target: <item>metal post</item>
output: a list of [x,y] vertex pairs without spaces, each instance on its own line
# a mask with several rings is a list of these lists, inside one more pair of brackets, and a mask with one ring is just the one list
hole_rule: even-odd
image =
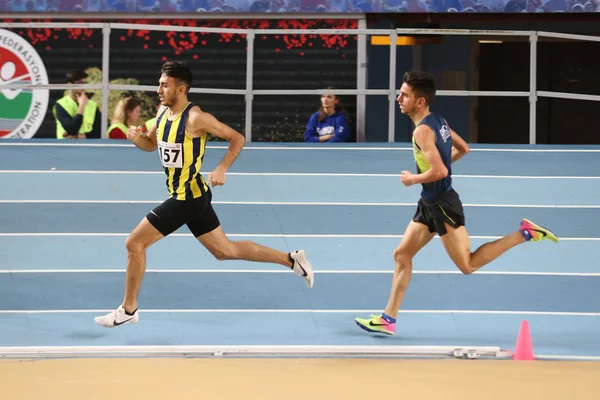
[[388,116],[388,142],[395,142],[395,123],[396,101],[396,68],[397,38],[397,34],[395,30],[390,33],[390,51],[389,74],[389,88],[388,101],[389,105]]
[[254,44],[255,34],[253,30],[249,30],[247,34],[247,54],[246,85],[246,90],[245,99],[246,103],[245,116],[245,137],[247,142],[252,142],[252,116],[253,94],[253,73],[254,51]]
[[530,45],[530,83],[529,104],[530,108],[529,117],[529,144],[536,144],[536,138],[537,94],[537,47],[538,37],[536,32],[532,32],[529,37]]
[[[367,35],[358,35],[357,42],[357,89],[362,90],[366,89],[367,62]],[[362,94],[356,96],[356,132],[357,142],[366,142],[366,121],[365,117],[366,113],[366,95]],[[360,18],[358,21],[358,29],[367,29],[367,23],[366,18]]]
[[103,35],[102,69],[102,108],[101,131],[101,138],[104,139],[108,138],[108,134],[107,130],[108,126],[108,103],[110,91],[109,88],[109,64],[110,42],[110,35],[111,29],[109,23],[104,24],[102,29]]

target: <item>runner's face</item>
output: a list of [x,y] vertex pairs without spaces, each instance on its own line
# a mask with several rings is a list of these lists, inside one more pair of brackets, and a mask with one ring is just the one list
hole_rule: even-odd
[[404,82],[400,89],[400,93],[397,99],[400,109],[403,114],[409,114],[413,112],[416,108],[417,103],[417,99],[414,92],[410,86],[405,83]]
[[159,87],[157,92],[163,105],[168,107],[176,104],[179,96],[183,91],[184,87],[178,84],[177,80],[164,74],[163,73],[159,81]]

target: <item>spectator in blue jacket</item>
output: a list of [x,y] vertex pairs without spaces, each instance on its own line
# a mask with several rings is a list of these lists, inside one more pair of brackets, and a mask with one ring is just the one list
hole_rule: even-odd
[[[333,94],[323,94],[321,97],[321,108],[311,116],[308,122],[304,136],[305,142],[344,142],[349,136],[349,131],[348,116],[346,110],[339,105],[339,98]],[[331,86],[325,89],[333,89]]]

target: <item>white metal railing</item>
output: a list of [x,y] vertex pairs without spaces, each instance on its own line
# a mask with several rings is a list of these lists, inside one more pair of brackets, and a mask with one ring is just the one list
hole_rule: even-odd
[[[364,38],[368,35],[386,35],[390,37],[390,43],[396,43],[397,35],[465,35],[488,36],[513,36],[528,37],[530,44],[530,91],[486,91],[438,90],[436,96],[485,96],[508,97],[528,97],[530,106],[529,121],[529,144],[536,144],[536,102],[539,97],[600,101],[600,96],[544,91],[537,91],[537,45],[539,37],[600,42],[600,37],[552,32],[493,30],[437,29],[364,29],[364,20],[359,19],[359,29],[241,29],[198,27],[188,27],[122,23],[20,23],[0,22],[0,28],[76,28],[101,29],[103,33],[102,84],[67,85],[63,84],[35,85],[5,84],[3,88],[65,89],[72,88],[99,89],[106,93],[111,90],[123,90],[156,91],[156,86],[138,85],[117,85],[109,83],[110,34],[113,29],[160,31],[223,33],[246,35],[247,45],[246,89],[192,88],[190,93],[245,95],[246,100],[245,123],[245,130],[247,141],[252,141],[252,104],[254,95],[308,95],[326,93],[325,89],[259,90],[252,89],[255,35],[299,34],[337,34],[358,35],[359,41],[357,56],[357,89],[342,89],[335,91],[341,95],[357,95],[357,126],[364,124],[365,95],[387,95],[389,107],[388,116],[388,142],[395,142],[395,119],[396,99],[399,93],[396,83],[396,46],[390,46],[389,75],[389,89],[366,89],[364,73],[361,69],[366,63],[366,42]],[[102,95],[102,114],[108,116],[108,95]],[[102,138],[107,136],[107,118],[102,118]]]

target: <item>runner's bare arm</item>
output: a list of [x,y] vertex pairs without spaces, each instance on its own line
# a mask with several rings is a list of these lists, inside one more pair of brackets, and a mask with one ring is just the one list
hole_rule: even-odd
[[198,107],[194,107],[190,110],[188,123],[186,126],[189,135],[193,137],[200,137],[208,133],[223,139],[229,142],[228,150],[219,164],[214,170],[221,169],[227,170],[237,158],[245,145],[245,137],[240,133],[234,129],[223,123],[209,113],[201,111]]
[[429,170],[417,175],[412,175],[411,180],[411,184],[418,184],[434,182],[447,176],[448,171],[442,160],[438,150],[435,144],[435,133],[427,125],[421,125],[414,132],[415,139],[423,154],[426,160],[430,166]]
[[451,133],[452,141],[453,145],[451,158],[451,162],[453,163],[468,153],[470,149],[468,145],[454,130],[450,129]]

